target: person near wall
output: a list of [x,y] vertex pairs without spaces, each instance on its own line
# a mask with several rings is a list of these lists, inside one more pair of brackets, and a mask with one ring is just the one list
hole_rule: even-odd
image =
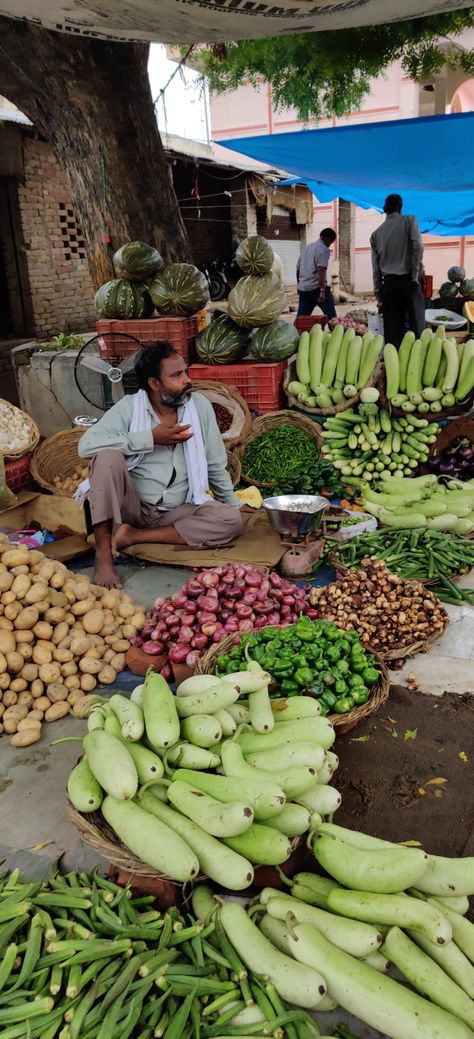
[[298,298],[299,299],[297,316],[306,316],[311,314],[315,306],[319,306],[329,321],[337,316],[332,293],[327,283],[327,273],[331,255],[330,247],[336,239],[336,232],[330,228],[326,228],[321,231],[319,238],[314,242],[304,247],[299,257],[296,270]]
[[120,587],[120,581],[113,567],[113,558],[122,548],[138,544],[190,545],[197,548],[223,546],[233,541],[242,531],[239,501],[226,471],[227,457],[212,406],[205,396],[193,392],[185,360],[168,342],[160,341],[144,347],[138,354],[135,369],[139,389],[136,394],[125,396],[82,436],[78,448],[80,457],[91,459],[89,479],[77,490],[78,501],[88,498],[95,537],[95,582],[106,587]]
[[389,194],[384,203],[385,221],[372,234],[370,240],[372,259],[374,292],[383,315],[385,341],[399,347],[406,328],[406,322],[418,339],[425,326],[425,306],[420,280],[423,252],[423,245],[417,220],[413,215],[402,215],[403,200],[399,194]]

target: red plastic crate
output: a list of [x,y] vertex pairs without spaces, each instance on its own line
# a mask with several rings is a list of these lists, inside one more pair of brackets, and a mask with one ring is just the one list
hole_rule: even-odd
[[310,315],[304,316],[297,317],[294,323],[296,328],[300,333],[303,331],[310,331],[315,324],[320,324],[324,330],[327,323],[327,319],[325,315]]
[[187,362],[192,360],[192,356],[195,337],[203,326],[201,314],[197,314],[187,318],[183,317],[162,317],[146,319],[126,320],[101,320],[97,322],[96,329],[98,335],[107,335],[107,339],[103,339],[100,349],[104,357],[112,360],[118,356],[128,356],[136,351],[137,347],[134,342],[123,339],[124,335],[130,336],[144,344],[160,340],[168,340]]
[[283,390],[283,378],[287,366],[286,361],[263,363],[250,361],[239,364],[215,365],[193,364],[189,369],[190,378],[195,382],[206,380],[216,381],[238,389],[248,404],[249,408],[261,414],[275,411],[284,407],[285,401]]
[[5,468],[6,482],[11,491],[15,492],[31,488],[33,485],[33,480],[30,471],[30,455],[25,455],[21,459],[5,462]]

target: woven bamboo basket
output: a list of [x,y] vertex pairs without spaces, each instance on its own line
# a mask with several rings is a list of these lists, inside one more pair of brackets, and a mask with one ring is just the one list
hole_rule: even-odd
[[[454,419],[441,429],[434,443],[429,446],[429,457],[432,458],[442,453],[454,444],[458,437],[462,437],[474,444],[474,418],[466,417]],[[428,466],[422,465],[419,470],[421,474],[429,472]]]
[[233,485],[235,487],[239,484],[241,477],[241,465],[240,460],[235,451],[227,450],[227,470]]
[[[68,800],[67,805],[68,816],[78,832],[80,839],[106,860],[120,869],[139,876],[164,881],[175,888],[177,892],[181,890],[182,885],[161,874],[151,866],[137,857],[127,848],[120,841],[99,811],[85,815],[75,810]],[[195,879],[203,879],[203,875],[199,874]]]
[[[370,696],[366,703],[356,707],[345,715],[333,714],[327,716],[339,733],[347,733],[368,716],[374,713],[388,698],[390,686],[388,671],[383,658],[375,652],[369,649],[375,658],[380,669],[380,676],[378,682],[372,687]],[[232,633],[220,643],[212,646],[202,655],[195,668],[195,674],[215,674],[218,656],[228,651],[238,643],[239,637],[238,633]]]
[[283,410],[263,415],[254,420],[251,430],[244,443],[237,450],[242,469],[242,481],[261,488],[270,489],[276,485],[276,481],[268,482],[257,481],[246,475],[243,464],[243,458],[246,447],[267,431],[285,423],[295,426],[310,434],[319,452],[321,449],[323,441],[318,425],[310,419],[289,410]]
[[35,422],[29,414],[13,405],[9,401],[0,398],[0,409],[11,416],[13,429],[15,424],[15,415],[20,415],[28,421],[25,424],[25,443],[23,447],[15,449],[6,450],[2,452],[6,462],[21,458],[33,452],[39,442],[40,438],[39,430]]
[[[139,878],[145,878],[156,882],[160,885],[175,892],[177,905],[181,902],[181,893],[191,885],[184,885],[165,876],[137,857],[121,843],[116,835],[99,811],[88,814],[82,814],[75,810],[68,799],[66,809],[70,820],[76,829],[81,840],[107,861],[118,869]],[[272,866],[261,865],[254,866],[254,877],[253,886],[261,888],[274,882],[279,877]],[[305,838],[304,835],[290,839],[291,850],[289,858],[282,865],[283,872],[287,864],[292,864],[292,858],[297,850],[303,846]],[[200,873],[192,881],[192,885],[207,879],[204,874]],[[296,862],[293,872],[300,867]]]
[[84,430],[75,428],[59,432],[46,439],[38,446],[33,455],[31,465],[31,473],[37,483],[48,491],[61,496],[72,497],[74,492],[67,492],[57,488],[54,482],[55,477],[67,478],[79,467],[84,467],[87,463],[79,458],[77,449],[79,441],[84,434]]
[[213,404],[225,409],[231,417],[231,423],[227,431],[220,433],[227,449],[232,449],[244,441],[250,431],[252,424],[251,414],[247,403],[237,388],[232,386],[227,386],[217,381],[198,381],[193,384],[194,392],[203,394]]
[[413,412],[406,412],[401,408],[397,408],[391,405],[386,396],[385,366],[382,363],[376,385],[380,392],[379,407],[388,410],[390,414],[396,417],[402,417],[409,418],[410,414],[414,414],[416,417],[426,419],[430,422],[438,422],[443,419],[448,419],[454,416],[463,415],[472,409],[474,402],[474,390],[471,392],[466,400],[451,407],[443,409],[440,411],[421,414],[417,411]]
[[[355,397],[345,399],[344,401],[327,408],[310,408],[299,402],[297,398],[293,397],[288,391],[289,384],[297,378],[296,373],[296,355],[293,355],[288,361],[287,367],[283,379],[283,388],[288,400],[290,406],[296,408],[305,413],[322,416],[330,416],[335,415],[342,411],[354,408],[360,403],[360,390]],[[381,365],[379,362],[375,367],[370,378],[366,383],[364,388],[372,387],[376,385],[380,379],[381,371]]]

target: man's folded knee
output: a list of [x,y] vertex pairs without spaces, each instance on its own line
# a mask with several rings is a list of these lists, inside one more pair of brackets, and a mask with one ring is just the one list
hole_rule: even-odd
[[96,472],[99,468],[103,469],[119,471],[123,469],[126,465],[124,456],[120,451],[110,448],[105,448],[100,451],[90,460],[89,464],[91,472]]

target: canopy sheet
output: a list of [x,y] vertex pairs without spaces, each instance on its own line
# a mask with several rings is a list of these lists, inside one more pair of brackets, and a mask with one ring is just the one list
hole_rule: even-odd
[[184,43],[225,41],[275,36],[284,33],[341,29],[353,26],[372,25],[471,7],[472,0],[268,0],[264,3],[259,0],[0,0],[0,15],[29,20],[58,31],[117,40],[136,40]]
[[474,234],[474,113],[461,114],[418,118],[234,139],[218,142],[223,146],[296,175],[283,183],[306,183],[321,204],[339,197],[366,208],[381,211],[387,193],[400,192],[404,201],[404,212],[415,214],[423,232],[441,236]]

